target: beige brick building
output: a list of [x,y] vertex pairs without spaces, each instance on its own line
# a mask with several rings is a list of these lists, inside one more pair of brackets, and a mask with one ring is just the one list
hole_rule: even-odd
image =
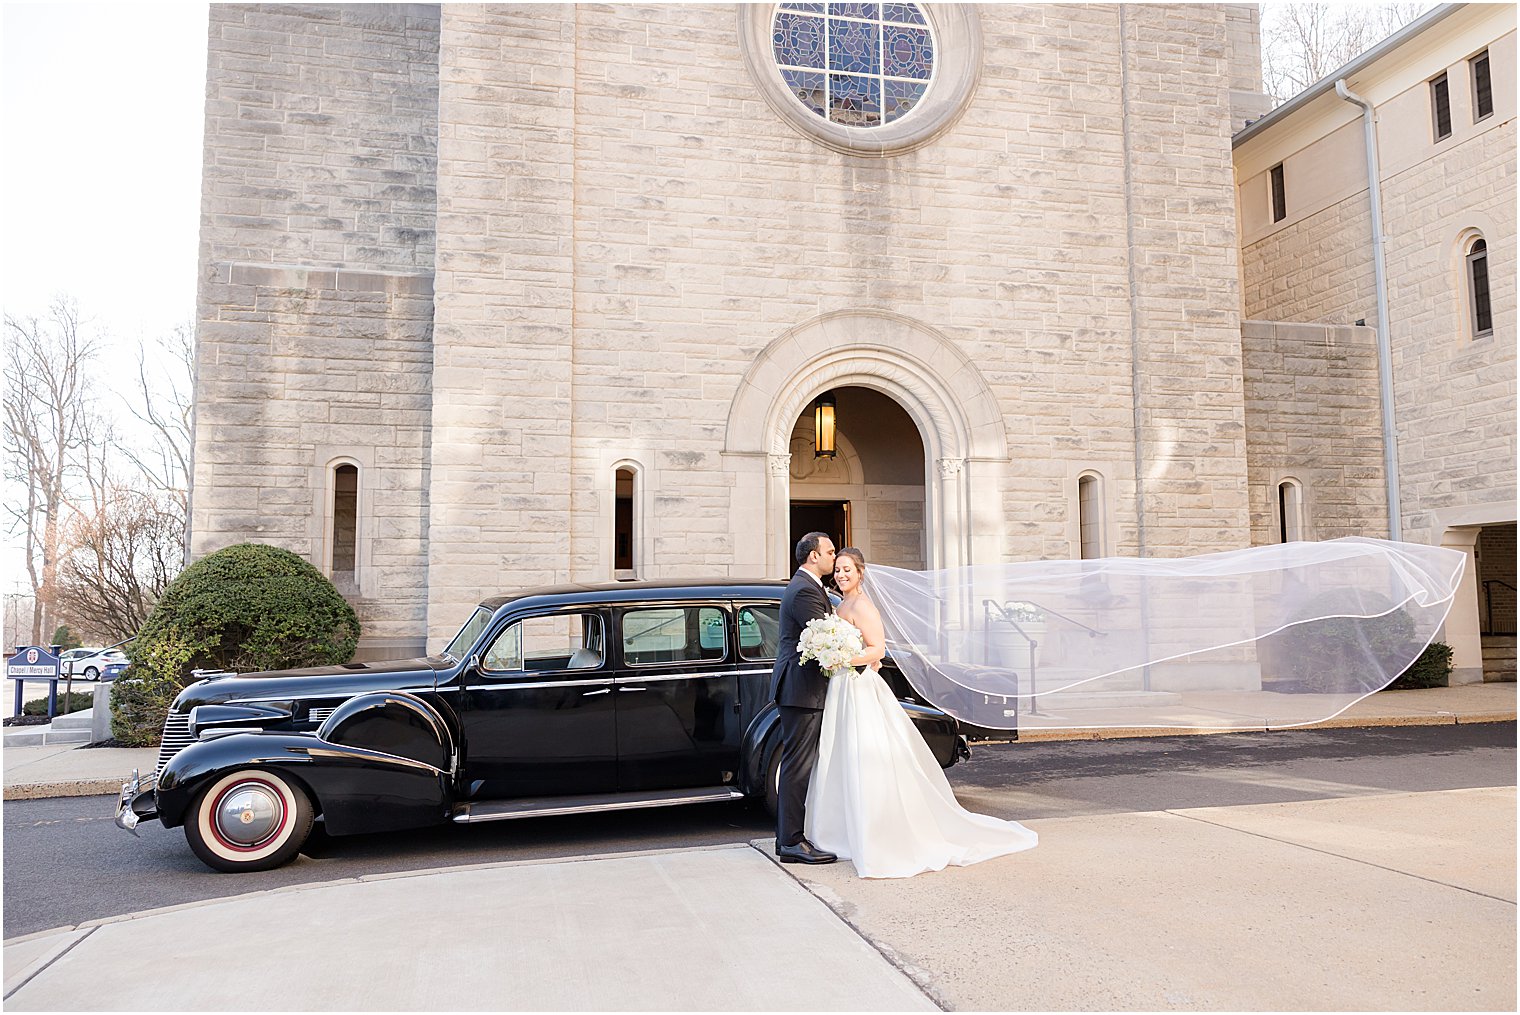
[[[1264,110],[1253,5],[458,5],[212,6],[205,150],[192,552],[253,538],[293,548],[333,574],[361,612],[367,656],[435,647],[481,594],[552,581],[789,573],[793,532],[822,523],[884,562],[916,567],[1089,554],[1182,555],[1272,539],[1267,489],[1277,475],[1309,476],[1282,447],[1345,450],[1304,482],[1306,502],[1351,516],[1376,500],[1382,456],[1363,439],[1379,435],[1369,333],[1337,318],[1252,301],[1265,254],[1237,197],[1241,152],[1231,135]],[[1290,328],[1246,320],[1337,323],[1332,340],[1355,355],[1302,354]],[[1272,385],[1297,402],[1305,363],[1326,375],[1325,399],[1303,413],[1281,408]],[[829,395],[837,413],[838,455],[815,456],[813,408]],[[828,59],[876,61],[809,72],[808,33],[817,30]],[[1513,288],[1502,325],[1513,357]],[[877,38],[875,56],[846,43]]]
[[1236,135],[1234,147],[1241,234],[1248,436],[1253,542],[1277,540],[1285,526],[1309,538],[1388,533],[1388,484],[1376,342],[1380,319],[1363,108],[1334,90],[1337,79],[1375,110],[1376,175],[1384,240],[1394,464],[1401,538],[1459,548],[1471,555],[1466,584],[1444,635],[1455,651],[1459,679],[1477,679],[1484,670],[1513,679],[1516,491],[1515,202],[1515,6],[1447,5],[1430,12],[1381,46]]

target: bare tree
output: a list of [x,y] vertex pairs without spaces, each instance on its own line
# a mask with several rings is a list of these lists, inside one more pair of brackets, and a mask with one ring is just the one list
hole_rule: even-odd
[[146,348],[140,344],[138,350],[138,393],[141,397],[141,406],[128,406],[133,415],[148,427],[154,436],[152,446],[140,449],[122,445],[121,450],[155,491],[173,496],[180,505],[182,516],[188,512],[188,483],[192,436],[194,357],[193,330],[190,324],[181,324],[156,344],[168,362],[168,369],[160,376],[150,367]]
[[1262,70],[1265,89],[1280,104],[1337,70],[1435,5],[1425,2],[1335,4],[1285,3],[1261,3]]
[[188,510],[188,479],[191,433],[193,358],[193,332],[183,324],[157,342],[160,364],[151,365],[148,347],[138,344],[137,397],[125,400],[130,413],[145,426],[146,439],[110,441],[130,478],[124,481],[115,474],[110,459],[85,457],[84,484],[90,496],[88,505],[81,503],[66,532],[66,550],[59,574],[58,597],[61,613],[89,632],[111,642],[134,636],[168,585],[184,565]]
[[162,593],[183,566],[184,521],[183,506],[172,491],[151,491],[113,482],[97,511],[77,513],[71,518],[66,535],[68,551],[60,563],[56,597],[60,614],[68,617],[91,634],[110,642],[130,638],[139,630]]
[[8,478],[25,490],[25,502],[4,504],[13,532],[19,528],[24,534],[27,573],[35,601],[31,626],[32,644],[39,644],[54,612],[63,523],[69,507],[69,486],[102,437],[103,424],[95,413],[86,386],[86,366],[96,352],[93,341],[82,338],[77,304],[62,296],[54,301],[45,319],[6,317],[4,424],[5,471]]

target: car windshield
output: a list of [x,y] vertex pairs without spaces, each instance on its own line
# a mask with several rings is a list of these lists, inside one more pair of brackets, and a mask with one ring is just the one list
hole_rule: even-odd
[[473,646],[492,616],[491,611],[479,606],[444,651],[445,655],[457,660]]

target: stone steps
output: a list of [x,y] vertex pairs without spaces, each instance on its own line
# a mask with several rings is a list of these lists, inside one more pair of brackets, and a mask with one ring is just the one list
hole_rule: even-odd
[[1482,651],[1484,680],[1488,682],[1512,682],[1516,680],[1517,668],[1517,652],[1515,636],[1488,635],[1482,638]]
[[3,744],[4,748],[21,747],[48,746],[89,743],[94,739],[88,722],[82,727],[57,727],[58,719],[54,723],[19,727],[6,727],[4,731]]

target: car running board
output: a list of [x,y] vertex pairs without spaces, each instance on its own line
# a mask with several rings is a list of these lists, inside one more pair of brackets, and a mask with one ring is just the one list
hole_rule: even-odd
[[456,807],[452,820],[457,823],[468,823],[536,817],[730,801],[744,798],[743,793],[731,787],[714,787],[610,794],[535,798],[518,800],[466,803]]

